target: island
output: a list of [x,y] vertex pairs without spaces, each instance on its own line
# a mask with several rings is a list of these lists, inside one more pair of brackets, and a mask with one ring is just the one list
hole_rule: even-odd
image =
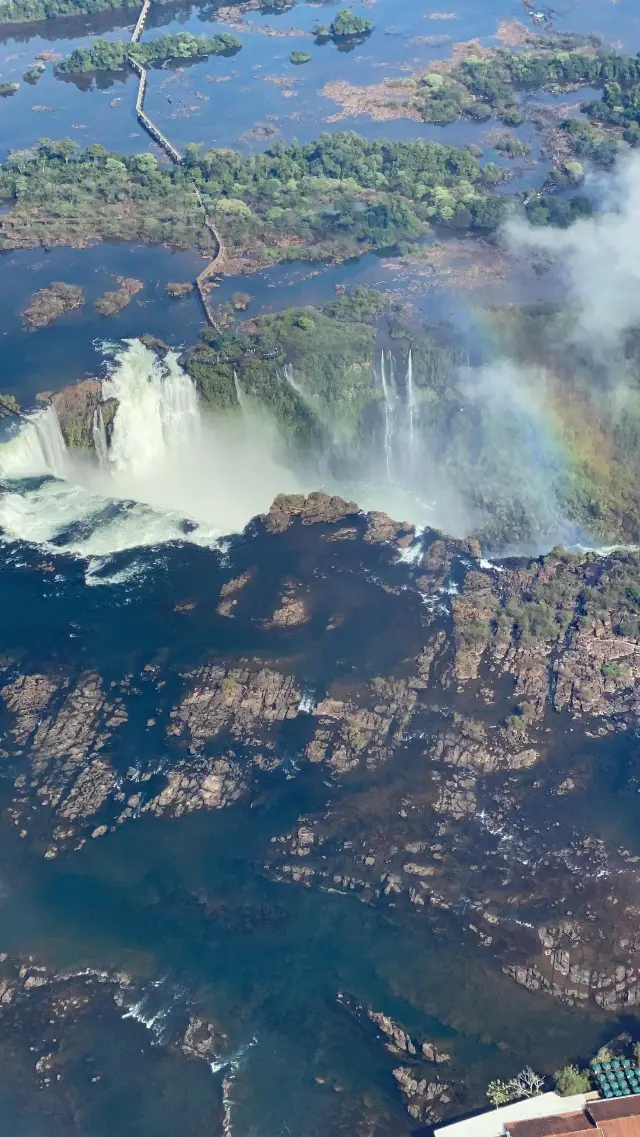
[[204,58],[210,55],[233,55],[241,49],[241,42],[234,35],[224,34],[211,37],[190,35],[187,31],[173,35],[164,35],[152,40],[140,43],[109,41],[97,37],[91,47],[77,49],[55,66],[57,73],[70,75],[103,70],[119,70],[126,66],[130,58],[141,64],[160,63],[171,60],[184,60]]
[[81,286],[60,282],[54,282],[48,287],[42,289],[35,293],[22,313],[26,323],[33,329],[42,328],[48,326],[67,312],[75,310],[84,304],[84,295]]

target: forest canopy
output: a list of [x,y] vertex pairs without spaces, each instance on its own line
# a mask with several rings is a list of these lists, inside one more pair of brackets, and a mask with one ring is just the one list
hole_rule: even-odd
[[[214,219],[230,254],[241,256],[253,266],[285,260],[340,260],[374,249],[396,248],[406,251],[436,227],[463,233],[491,234],[511,210],[523,207],[520,196],[494,193],[491,166],[482,167],[469,150],[425,141],[397,142],[366,139],[354,133],[324,134],[311,144],[274,145],[265,152],[247,157],[226,149],[203,151],[188,144],[181,164],[165,167],[151,154],[124,155],[95,144],[82,151],[72,140],[42,140],[36,149],[13,153],[0,168],[0,198],[12,206],[4,219],[0,248],[76,243],[88,239],[136,239],[151,242],[167,242],[177,247],[209,246],[203,211]],[[539,223],[567,224],[589,206],[583,198],[532,199]]]
[[103,70],[118,70],[123,68],[130,57],[141,63],[151,63],[169,60],[185,60],[219,54],[232,55],[241,49],[241,42],[234,35],[226,34],[209,37],[192,35],[186,31],[175,35],[164,35],[152,40],[139,43],[112,41],[96,38],[90,47],[77,48],[69,57],[58,64],[56,70],[62,74],[73,74]]

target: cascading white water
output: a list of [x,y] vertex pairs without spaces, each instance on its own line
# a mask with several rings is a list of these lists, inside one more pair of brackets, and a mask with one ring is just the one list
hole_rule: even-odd
[[127,352],[117,354],[118,365],[103,383],[103,397],[118,399],[118,408],[114,420],[108,459],[115,472],[144,479],[155,474],[170,452],[195,443],[200,428],[200,415],[196,391],[192,380],[180,367],[174,353],[169,353],[164,361],[160,361],[149,348],[134,339]]
[[[68,453],[53,405],[25,418],[18,432],[0,445],[0,474],[8,485],[0,498],[0,531],[4,540],[21,540],[90,558],[107,558],[116,552],[140,546],[155,546],[175,539],[209,546],[225,533],[239,530],[257,513],[266,511],[277,493],[298,491],[301,487],[291,471],[280,466],[274,456],[277,442],[263,417],[256,422],[245,409],[241,425],[234,417],[203,421],[195,386],[172,352],[162,362],[138,340],[130,340],[117,349],[110,349],[111,369],[103,384],[103,397],[117,399],[109,446],[100,408],[92,419],[95,453]],[[35,475],[46,476],[36,488],[28,479]]]
[[381,355],[381,363],[380,367],[384,404],[384,444],[387,478],[390,482],[392,478],[393,455],[392,450],[392,438],[394,403],[391,392],[391,385],[393,381],[393,366],[391,354],[389,352],[390,372],[389,378],[387,378],[385,363],[385,353],[383,348]]
[[107,436],[102,409],[99,405],[94,412],[92,423],[92,436],[96,458],[99,466],[106,468],[109,460]]
[[233,373],[234,387],[238,405],[241,410],[244,410],[245,406],[245,397],[244,397],[236,370],[234,368]]
[[413,372],[413,368],[412,351],[410,346],[408,356],[406,378],[406,386],[408,417],[409,439],[409,446],[412,454],[415,449],[415,398]]
[[11,479],[50,474],[59,478],[65,478],[68,468],[68,453],[54,406],[50,404],[26,416],[19,430],[0,447],[0,476]]
[[306,404],[308,401],[308,397],[295,377],[293,367],[289,363],[285,364],[283,369],[284,379],[298,397]]

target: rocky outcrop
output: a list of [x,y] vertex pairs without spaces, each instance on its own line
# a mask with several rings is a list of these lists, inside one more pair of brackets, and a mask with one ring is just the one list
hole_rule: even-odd
[[231,618],[233,615],[233,610],[236,606],[238,602],[237,594],[248,584],[251,579],[252,573],[248,570],[222,585],[220,592],[220,599],[216,610],[219,615]]
[[197,751],[203,743],[217,735],[224,728],[233,736],[246,742],[256,739],[263,727],[297,717],[301,693],[294,680],[275,671],[265,668],[256,670],[211,666],[184,676],[189,680],[196,680],[196,684],[176,708],[169,713],[173,723],[170,729],[171,734],[180,735],[187,731],[193,753]]
[[413,1067],[400,1066],[394,1069],[393,1074],[406,1103],[407,1110],[411,1117],[423,1124],[431,1124],[439,1120],[442,1116],[442,1112],[438,1110],[437,1103],[444,1105],[450,1101],[447,1085],[437,1080],[430,1081],[427,1077],[419,1077]]
[[65,440],[70,447],[82,447],[87,448],[92,445],[92,425],[94,412],[101,402],[102,396],[102,385],[100,380],[92,378],[68,385],[51,396],[51,401],[54,406]]
[[19,404],[14,395],[0,393],[0,420],[19,414],[21,409]]
[[574,715],[598,716],[617,714],[637,716],[640,711],[640,644],[635,640],[615,632],[610,618],[606,618],[590,627],[573,629],[563,650],[554,661],[552,675],[554,708],[559,711],[567,708]]
[[399,1056],[411,1065],[402,1065],[392,1071],[411,1117],[423,1123],[432,1123],[443,1118],[443,1108],[451,1100],[447,1085],[441,1079],[438,1067],[451,1062],[451,1056],[428,1039],[415,1039],[396,1021],[384,1013],[364,1006],[344,992],[338,992],[337,1003],[364,1025],[370,1024],[375,1028],[387,1051],[394,1056]]
[[299,581],[286,581],[283,592],[275,609],[269,618],[264,621],[264,626],[268,628],[281,628],[295,626],[305,623],[309,618],[308,606],[305,586]]
[[415,534],[415,527],[407,522],[396,523],[386,514],[382,512],[371,512],[367,515],[367,522],[364,536],[364,540],[372,542],[388,542],[395,541],[401,548],[409,546],[413,541]]
[[[149,333],[144,333],[139,338],[141,343],[146,347],[153,351],[160,359],[164,359],[172,349],[167,343],[160,338]],[[193,290],[194,285],[190,285],[190,290]]]
[[[634,1005],[640,996],[640,896],[636,855],[617,829],[619,786],[612,796],[601,772],[612,764],[633,803],[639,779],[631,757],[618,766],[618,753],[626,754],[637,725],[640,668],[640,554],[570,555],[557,550],[545,558],[491,565],[478,559],[473,546],[425,531],[416,539],[406,527],[358,512],[353,503],[318,494],[278,498],[257,532],[251,529],[229,551],[210,595],[169,602],[166,619],[188,621],[201,610],[209,638],[195,665],[165,672],[157,659],[116,680],[82,669],[22,671],[16,663],[4,662],[2,747],[15,783],[8,814],[21,836],[50,857],[147,814],[174,818],[196,810],[217,810],[267,794],[274,778],[305,776],[323,788],[298,817],[272,832],[263,867],[271,878],[355,895],[368,904],[412,910],[428,921],[446,912],[520,984],[575,1004]],[[412,1096],[429,1095],[433,1079],[420,1073]],[[226,648],[231,631],[241,647],[233,656]],[[413,540],[409,558],[398,552],[405,537]]]
[[[166,814],[177,817],[197,809],[221,809],[238,799],[246,788],[241,767],[230,758],[221,758],[199,764],[195,771],[191,763],[168,773],[165,787],[160,793],[141,807],[141,812],[150,812],[158,816]],[[123,821],[140,809],[140,804],[134,797],[127,802],[128,809],[117,819]]]
[[115,282],[119,285],[117,290],[106,291],[95,303],[95,307],[100,314],[104,316],[116,315],[130,303],[134,296],[144,289],[144,283],[136,278],[129,278],[117,276]]
[[304,524],[330,524],[361,512],[356,502],[348,502],[338,497],[322,492],[317,492],[306,496],[302,494],[280,495],[275,499],[268,513],[263,518],[265,527],[269,533],[279,533],[284,531],[294,519],[299,519]]

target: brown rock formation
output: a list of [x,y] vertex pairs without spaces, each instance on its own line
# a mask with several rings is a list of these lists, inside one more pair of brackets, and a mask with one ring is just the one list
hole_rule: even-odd
[[306,496],[302,494],[292,495],[279,495],[274,501],[268,513],[264,518],[265,527],[269,533],[283,532],[294,518],[299,518],[305,524],[333,523],[344,518],[360,512],[359,507],[356,502],[347,502],[340,498],[321,492],[316,492]]
[[102,398],[102,385],[100,380],[92,378],[66,386],[51,396],[51,401],[56,411],[62,432],[68,445],[78,445],[86,447],[92,445],[92,422],[94,413]]
[[[354,893],[369,904],[413,907],[426,920],[446,910],[517,982],[572,1003],[591,1002],[606,1008],[640,1003],[640,888],[634,849],[617,828],[618,804],[601,772],[611,767],[625,781],[624,794],[635,802],[637,776],[632,744],[637,721],[640,671],[640,554],[570,556],[559,550],[539,560],[482,567],[469,544],[423,533],[421,563],[404,564],[396,551],[408,527],[358,513],[353,503],[318,494],[277,498],[258,536],[243,536],[207,597],[193,601],[207,622],[206,645],[193,667],[167,674],[156,660],[116,682],[70,663],[67,669],[26,671],[6,660],[2,685],[4,750],[18,770],[9,815],[23,837],[45,833],[47,857],[145,813],[167,816],[224,808],[238,799],[267,793],[272,778],[294,777],[305,762],[316,767],[322,793],[286,831],[273,832],[264,867],[273,878]],[[432,1077],[417,1070],[405,1087],[421,1118],[432,1108]],[[120,738],[141,729],[156,741],[133,750],[151,756],[123,771]],[[225,650],[232,613],[243,657]],[[152,716],[137,707],[143,690],[154,697]],[[166,620],[180,617],[171,597]]]

